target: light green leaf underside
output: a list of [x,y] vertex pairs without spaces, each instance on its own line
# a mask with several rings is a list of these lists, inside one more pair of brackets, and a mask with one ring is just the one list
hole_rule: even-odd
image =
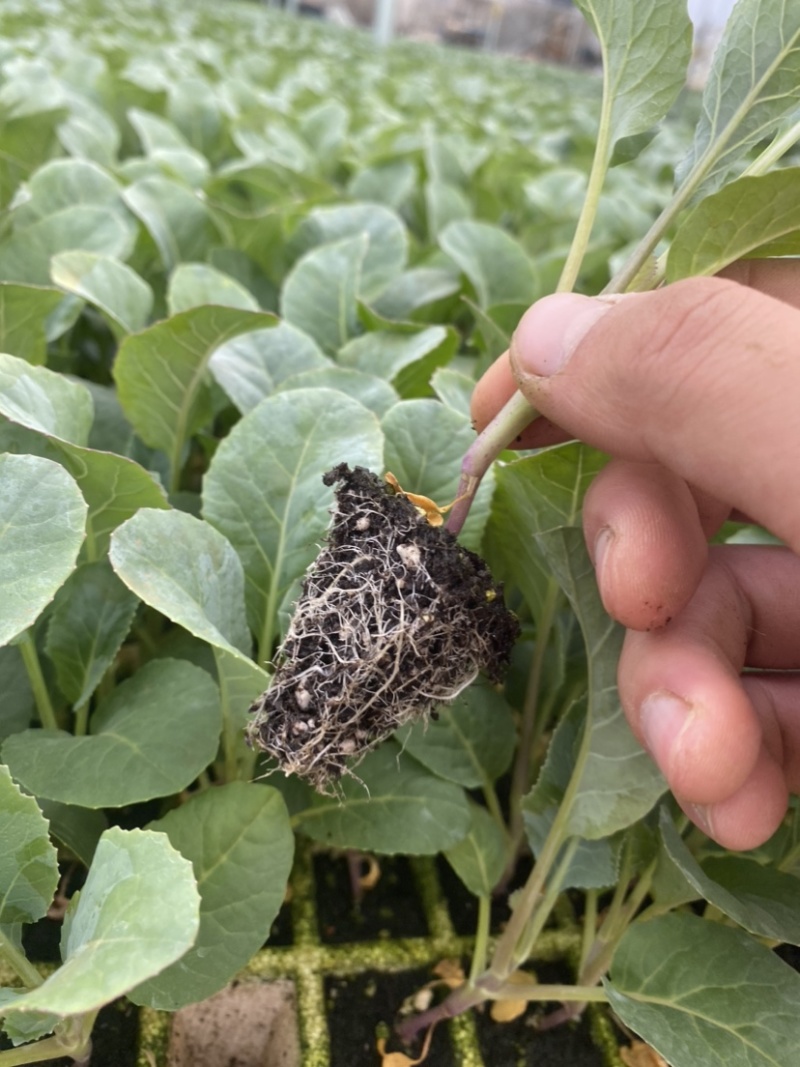
[[207,524],[183,512],[143,509],[116,531],[112,538],[110,553],[111,565],[124,583],[145,602],[196,636],[241,658],[247,659],[250,643],[244,616],[244,583],[241,565],[235,551],[224,536]]
[[199,934],[193,948],[173,965],[132,992],[133,1002],[171,1011],[204,998],[219,990],[244,966],[267,939],[273,921],[284,898],[295,844],[281,795],[265,785],[234,782],[195,796],[192,800],[150,826],[165,833],[175,849],[192,862],[201,897]]
[[188,950],[198,931],[200,900],[191,866],[170,844],[166,835],[143,830],[125,831],[114,826],[103,834],[70,923],[63,950],[65,962],[44,984],[14,1001],[15,1012],[43,1011],[63,1017],[93,1011],[121,996],[148,977],[159,972]]
[[58,884],[59,875],[57,853],[48,836],[48,823],[33,797],[24,795],[13,780],[7,767],[0,765],[0,838],[3,842],[3,848],[0,852],[0,924],[35,922],[46,914]]
[[666,274],[668,283],[689,276],[715,274],[730,263],[741,258],[795,255],[800,251],[800,168],[789,168],[756,177],[742,177],[702,200],[684,219],[670,245]]
[[33,455],[0,454],[0,645],[5,645],[34,622],[73,570],[85,535],[87,506],[75,482],[60,465]]
[[784,118],[800,105],[800,6],[790,0],[740,0],[734,7],[716,51],[703,95],[703,109],[696,131],[693,145],[677,170],[678,181],[683,182],[693,171],[700,180],[693,192],[696,197],[716,190],[754,144],[770,136]]

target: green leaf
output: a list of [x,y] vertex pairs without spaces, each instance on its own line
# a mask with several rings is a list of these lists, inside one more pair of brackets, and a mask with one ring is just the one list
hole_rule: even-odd
[[430,180],[424,184],[424,197],[430,240],[434,240],[450,225],[456,222],[470,220],[473,212],[470,201],[463,191],[457,186],[442,180]]
[[53,283],[67,292],[79,297],[98,308],[121,333],[131,333],[144,328],[149,319],[153,304],[153,293],[151,288],[138,274],[125,264],[109,256],[83,251],[69,251],[56,254],[51,259],[50,272]]
[[227,537],[241,558],[246,578],[247,618],[258,641],[259,659],[269,658],[276,633],[277,612],[287,591],[311,563],[330,520],[328,512],[333,491],[322,484],[321,475],[341,461],[379,469],[382,464],[382,436],[375,415],[348,396],[325,389],[287,391],[268,398],[241,419],[218,448],[203,482],[203,516]]
[[86,867],[90,866],[98,843],[103,833],[108,827],[108,820],[103,812],[64,804],[43,798],[36,798],[39,806],[50,825],[50,836]]
[[174,848],[192,862],[201,896],[199,933],[193,948],[176,963],[129,994],[133,1002],[171,1011],[209,996],[220,989],[244,966],[268,938],[271,926],[283,900],[292,863],[294,840],[284,802],[276,790],[262,785],[234,782],[200,794],[150,827],[165,832]]
[[244,579],[239,558],[229,542],[213,527],[183,512],[143,509],[116,530],[112,538],[109,556],[112,567],[125,584],[145,602],[200,639],[246,660],[251,643],[244,618]]
[[12,780],[8,768],[0,765],[0,838],[3,842],[3,848],[0,852],[0,923],[5,924],[36,921],[46,915],[58,885],[59,877],[57,852],[48,837],[48,823],[33,797],[24,795]]
[[29,678],[19,649],[15,646],[0,647],[0,691],[3,695],[0,705],[0,741],[14,733],[27,728],[33,719],[35,712],[35,704]]
[[[4,116],[2,133],[3,139],[3,152],[0,156],[0,206],[5,209],[15,191],[26,177],[51,156],[56,146],[55,128],[66,113],[55,99],[39,110],[26,111],[23,107],[15,116],[9,109]],[[8,88],[10,82],[6,82],[4,88]]]
[[341,101],[330,99],[312,108],[300,117],[299,126],[300,132],[320,160],[328,166],[335,166],[339,158],[350,121],[350,110]]
[[107,171],[93,163],[84,160],[56,159],[39,168],[32,176],[27,184],[27,195],[13,210],[14,229],[20,230],[44,219],[59,215],[66,215],[80,206],[110,209],[123,218],[127,215],[121,199],[121,187],[115,178]]
[[692,52],[692,26],[684,4],[676,0],[576,0],[576,4],[587,19],[599,40],[603,62],[604,100],[610,149],[617,140],[646,131],[664,117],[685,83],[687,69]]
[[152,474],[131,460],[111,453],[96,451],[58,443],[61,461],[75,479],[89,507],[87,539],[87,553],[92,560],[102,557],[107,550],[111,533],[123,522],[143,508],[168,509],[169,505],[161,486]]
[[142,507],[167,508],[168,504],[161,488],[150,474],[136,463],[122,456],[86,448],[70,442],[86,440],[92,416],[92,399],[84,385],[40,367],[32,367],[10,356],[0,355],[0,412],[17,423],[46,437],[42,447],[50,457],[57,459],[75,479],[88,506],[86,551],[90,558],[97,558],[105,552],[111,531]]
[[170,845],[167,835],[143,830],[125,831],[115,826],[103,833],[62,947],[65,963],[40,986],[15,1000],[14,1012],[44,1011],[64,1018],[98,1010],[181,957],[192,946],[199,927],[199,897],[191,864]]
[[380,418],[401,399],[394,388],[382,378],[368,373],[340,366],[328,365],[285,378],[275,391],[281,392],[299,389],[314,389],[325,388],[339,391],[357,401]]
[[170,278],[167,296],[169,311],[171,315],[202,305],[211,304],[259,312],[259,305],[255,298],[246,288],[229,276],[204,263],[180,263],[173,271]]
[[408,756],[402,756],[394,744],[385,744],[365,756],[354,775],[341,780],[341,796],[309,795],[309,806],[294,815],[293,824],[297,830],[327,845],[340,848],[354,848],[388,854],[429,855],[454,846],[470,831],[470,809],[462,789],[430,774]]
[[[457,495],[460,461],[474,439],[474,433],[468,418],[434,400],[418,399],[403,401],[388,411],[381,423],[386,438],[385,465],[397,478],[404,490],[425,495],[441,506],[449,505]],[[479,551],[494,486],[493,472],[489,472],[479,488],[460,537],[461,542],[472,551]]]
[[0,353],[0,413],[18,424],[38,432],[56,437],[71,444],[86,445],[93,418],[93,405],[91,395],[83,384],[41,367],[33,367],[24,360]]
[[716,50],[703,95],[703,107],[692,147],[677,169],[676,176],[680,185],[691,178],[695,197],[716,190],[753,145],[771,136],[783,119],[797,108],[800,98],[800,6],[782,0],[739,0],[728,19],[723,36]]
[[460,694],[453,704],[440,708],[437,719],[401,728],[395,735],[405,750],[426,767],[440,777],[468,788],[487,786],[498,779],[510,766],[516,743],[516,731],[511,709],[499,692],[485,684],[475,684]]
[[28,455],[0,454],[0,645],[6,645],[35,621],[73,570],[85,535],[87,506],[75,482],[61,466],[46,459]]
[[436,370],[431,377],[431,385],[437,396],[444,404],[468,418],[471,418],[471,398],[475,383],[473,379],[462,373],[449,367],[441,367]]
[[209,360],[216,349],[238,335],[267,326],[275,320],[271,315],[230,308],[209,306],[193,308],[175,315],[125,339],[120,347],[114,366],[119,398],[125,413],[141,438],[151,447],[162,449],[170,458],[173,486],[177,486],[184,446],[191,436],[212,419],[211,399],[206,377]]
[[379,376],[391,382],[404,397],[430,395],[430,378],[435,369],[450,361],[458,344],[457,337],[442,326],[433,326],[419,331],[407,332],[372,331],[350,341],[339,352],[337,363]]
[[666,784],[650,758],[641,748],[627,725],[616,690],[616,673],[623,630],[606,615],[597,592],[593,568],[586,551],[582,529],[561,528],[537,535],[538,543],[578,618],[585,643],[589,675],[588,710],[583,755],[575,764],[580,778],[570,809],[568,833],[591,840],[607,837],[630,825],[647,813],[666,789]]
[[43,364],[46,359],[46,342],[45,321],[61,302],[63,296],[53,289],[7,283],[0,283],[0,352],[9,353],[32,364]]
[[[213,652],[222,700],[223,715],[225,722],[225,729],[230,738],[230,748],[237,751],[240,758],[245,744],[243,732],[247,724],[250,705],[269,686],[270,676],[261,666],[239,654],[234,655],[228,650],[214,645]],[[251,773],[251,759],[247,757],[247,774]]]
[[661,813],[660,828],[668,855],[699,894],[745,929],[758,936],[795,945],[800,944],[800,879],[777,869],[763,866],[754,860],[743,856],[711,856],[700,865],[691,853],[664,809]]
[[83,706],[89,699],[114,659],[130,628],[138,601],[113,572],[106,560],[83,564],[69,577],[56,596],[47,631],[46,651],[54,665],[59,688],[75,709]]
[[126,117],[135,131],[145,154],[151,155],[161,150],[182,150],[189,147],[188,142],[173,124],[155,113],[135,107],[127,109]]
[[119,259],[126,259],[131,253],[135,238],[134,221],[126,219],[113,209],[82,204],[63,212],[40,219],[16,232],[0,245],[0,279],[45,286],[50,285],[50,260],[57,253],[74,250],[83,250],[102,254]]
[[185,76],[169,80],[167,114],[191,145],[211,159],[218,150],[222,131],[223,114],[218,90],[200,76]]
[[206,250],[210,235],[210,218],[206,207],[201,198],[184,185],[164,177],[153,176],[142,178],[126,188],[122,195],[129,208],[141,221],[156,245],[164,271],[171,271],[179,262],[201,260]]
[[300,258],[287,276],[282,287],[280,303],[281,314],[286,320],[312,337],[326,353],[335,354],[357,331],[357,297],[362,269],[369,245],[368,237],[364,234],[319,246]]
[[[581,741],[586,722],[586,709],[584,703],[572,705],[559,722],[549,746],[546,759],[536,783],[523,801],[522,809],[526,835],[534,855],[539,855],[557,814],[567,802],[566,794],[575,765],[579,758]],[[596,840],[580,840],[575,849],[563,878],[562,888],[598,889],[613,886],[617,879],[620,841],[616,838],[606,837]]]
[[468,834],[460,843],[445,851],[444,855],[468,890],[476,896],[489,896],[502,876],[507,860],[507,841],[503,831],[485,809],[470,802],[470,826]]
[[742,177],[702,200],[686,215],[671,243],[668,256],[666,275],[669,282],[690,276],[715,274],[727,265],[741,258],[793,255],[800,253],[800,168],[788,168],[756,177]]
[[101,167],[111,169],[116,166],[121,137],[117,125],[103,109],[93,104],[87,97],[83,96],[80,103],[80,112],[73,112],[58,128],[58,138],[61,144],[69,155],[95,163]]
[[333,366],[312,338],[287,322],[280,322],[269,329],[255,330],[225,343],[213,353],[209,366],[211,374],[242,414],[246,414],[262,400],[273,393],[284,380],[306,371],[329,368]]
[[550,570],[531,532],[562,526],[570,526],[579,524],[583,498],[596,473],[608,461],[602,455],[578,443],[545,450],[538,454],[501,465],[496,470],[496,488],[484,540],[484,552],[495,576],[521,591],[534,619],[538,619],[546,599]]
[[390,320],[406,320],[421,308],[456,294],[460,288],[459,276],[454,272],[438,268],[417,267],[404,272],[394,279],[389,287],[376,299],[371,302],[371,306],[377,313]]
[[149,662],[114,690],[92,716],[89,736],[74,737],[61,731],[30,730],[10,737],[3,747],[4,758],[14,776],[35,795],[87,808],[118,807],[176,793],[191,784],[213,760],[217,752],[221,722],[219,691],[209,674],[186,661],[163,659]]
[[405,266],[408,253],[408,237],[402,220],[395,212],[380,204],[362,203],[315,208],[299,226],[292,241],[303,253],[314,247],[366,235],[368,242],[359,277],[358,295],[367,302],[381,294]]
[[397,160],[361,169],[356,172],[348,188],[348,192],[353,199],[381,203],[396,209],[400,208],[412,193],[416,185],[416,169],[413,164],[406,160]]
[[800,1017],[796,1009],[800,993],[800,976],[770,950],[738,930],[686,914],[664,916],[648,922],[632,924],[622,939],[612,965],[612,980],[604,983],[613,1011],[675,1067],[695,1067],[699,1064],[719,1063],[739,1067],[781,1067],[800,1040]]
[[518,242],[504,230],[484,222],[469,220],[462,220],[450,223],[439,235],[439,244],[464,273],[474,287],[480,307],[484,309],[503,303],[516,303],[531,304],[538,294],[538,285],[533,264]]

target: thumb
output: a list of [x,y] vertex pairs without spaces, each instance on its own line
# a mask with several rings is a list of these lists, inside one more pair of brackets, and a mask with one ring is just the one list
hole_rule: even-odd
[[660,463],[695,486],[745,512],[800,551],[800,495],[796,491],[797,464],[800,453],[800,350],[800,310],[757,291],[720,278],[695,278],[648,293],[596,298],[561,293],[542,299],[525,313],[514,335],[510,351],[511,366],[520,390],[539,412],[577,438],[618,457]]

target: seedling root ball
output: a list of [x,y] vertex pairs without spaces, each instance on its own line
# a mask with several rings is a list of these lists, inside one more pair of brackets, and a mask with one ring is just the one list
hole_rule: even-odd
[[248,736],[251,742],[274,756],[283,772],[297,774],[323,792],[369,749],[404,723],[435,713],[436,706],[453,700],[482,671],[497,682],[519,631],[516,617],[505,607],[501,587],[495,584],[483,559],[459,545],[454,536],[441,527],[433,527],[406,496],[392,491],[379,477],[365,469],[341,464],[323,476],[326,485],[338,484],[333,520],[325,548],[307,572],[270,688],[252,705]]

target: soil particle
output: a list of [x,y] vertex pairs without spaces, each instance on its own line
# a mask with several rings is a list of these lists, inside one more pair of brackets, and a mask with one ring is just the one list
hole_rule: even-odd
[[378,476],[362,468],[341,464],[322,478],[327,485],[338,483],[333,521],[326,546],[307,573],[271,686],[252,706],[249,740],[275,757],[284,773],[299,775],[323,792],[368,750],[406,722],[435,713],[436,706],[453,700],[482,670],[494,681],[500,678],[519,630],[516,617],[504,607],[502,588],[495,584],[483,559],[463,548],[445,528],[432,526],[404,495],[392,491]]

